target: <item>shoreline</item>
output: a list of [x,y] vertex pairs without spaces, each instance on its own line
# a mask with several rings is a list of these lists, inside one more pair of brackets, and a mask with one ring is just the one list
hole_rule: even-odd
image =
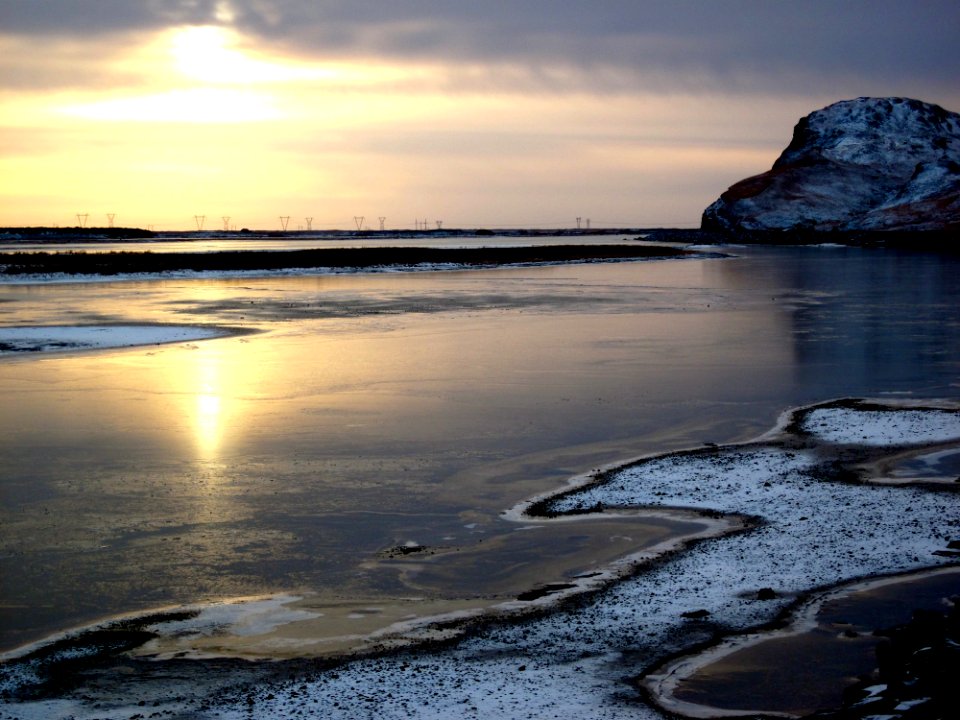
[[113,323],[111,324],[39,325],[0,327],[0,357],[19,357],[71,352],[83,352],[113,349],[129,349],[159,345],[183,343],[253,334],[258,331],[246,328],[155,323]]
[[[454,640],[470,634],[477,624],[504,622],[522,623],[525,617],[545,613],[578,598],[601,592],[646,564],[659,561],[702,540],[721,537],[747,529],[742,518],[710,518],[682,512],[647,512],[639,510],[597,520],[579,516],[560,518],[522,518],[518,522],[576,523],[591,520],[601,522],[631,515],[638,522],[660,520],[678,528],[665,539],[644,546],[605,565],[601,571],[580,573],[558,581],[524,586],[511,598],[483,602],[481,598],[453,599],[416,597],[337,600],[313,592],[283,592],[145,609],[104,617],[0,652],[0,663],[45,655],[52,648],[66,642],[76,648],[84,646],[86,639],[114,629],[136,627],[155,635],[140,647],[129,650],[132,656],[154,659],[214,659],[270,662],[279,660],[318,659],[339,663],[365,656]],[[315,634],[310,625],[319,619],[358,619],[361,614],[368,614],[367,632],[330,635]],[[423,606],[444,608],[436,612],[422,612]],[[384,616],[396,618],[386,624],[376,621]],[[336,608],[344,609],[340,615],[333,614]]]
[[[805,474],[822,472],[812,458],[829,446],[846,457],[848,466],[867,457],[888,455],[909,445],[915,448],[954,445],[960,440],[960,418],[955,402],[897,402],[889,403],[843,400],[797,408],[783,414],[774,429],[747,443],[704,448],[649,456],[599,471],[575,477],[546,497],[533,498],[505,512],[525,521],[532,519],[523,511],[542,501],[548,502],[559,515],[558,522],[574,522],[596,506],[591,497],[605,491],[604,513],[621,512],[634,505],[649,509],[652,503],[632,501],[633,485],[625,487],[627,494],[619,496],[610,485],[626,475],[639,472],[658,463],[696,463],[718,461],[721,468],[731,461],[745,467],[776,461],[783,463],[783,479],[795,476],[810,489]],[[533,603],[523,603],[525,612],[507,617],[446,617],[440,626],[449,633],[436,635],[429,624],[417,623],[416,631],[426,630],[414,640],[426,645],[413,645],[413,649],[435,647],[438,642],[445,648],[453,639],[458,640],[439,663],[445,672],[455,673],[464,658],[489,652],[486,631],[493,627],[498,628],[492,635],[523,636],[542,625],[534,634],[545,632],[556,635],[565,616],[581,617],[597,598],[600,603],[624,611],[624,598],[633,597],[631,587],[652,580],[653,576],[674,577],[676,564],[687,563],[695,573],[702,574],[697,565],[700,548],[717,548],[731,541],[730,531],[750,544],[765,527],[762,523],[752,532],[737,535],[737,528],[728,525],[726,532],[703,545],[702,541],[673,539],[661,547],[647,548],[623,563],[623,576],[609,577],[593,588],[575,590],[569,587],[537,597]],[[696,637],[699,622],[718,623],[733,637],[755,632],[763,616],[788,610],[813,592],[806,588],[824,586],[811,575],[796,578],[797,590],[778,586],[775,601],[739,601],[730,607],[736,612],[727,620],[717,608],[693,612],[691,607],[683,615],[706,620],[681,620],[678,628],[685,628],[676,642],[689,647],[691,643],[683,637]],[[428,662],[431,655],[382,645],[372,650],[373,658],[340,657],[335,660],[340,675],[363,677],[368,666],[377,667],[399,663]],[[297,695],[282,690],[283,681],[250,695],[264,710],[264,717],[283,716],[281,709]],[[831,445],[828,440],[848,425],[850,412],[859,416],[861,434],[870,435],[867,443]],[[730,510],[716,510],[717,498],[701,507],[688,495],[685,510],[689,512],[709,513],[729,524]],[[339,696],[335,684],[321,681],[311,692],[314,698],[330,700]],[[675,621],[668,618],[692,601],[674,598],[664,600],[673,610],[661,621],[673,628]],[[838,477],[825,479],[837,491],[859,487]],[[661,505],[661,512],[673,512],[678,505],[664,498],[653,505]],[[908,488],[881,488],[869,485],[885,494],[907,492]],[[498,662],[491,666],[488,682],[503,682],[505,678],[496,681]],[[915,566],[898,571],[894,568],[886,571],[893,575],[917,571]],[[852,582],[875,582],[876,571]],[[669,643],[661,647],[660,657],[672,655]],[[840,578],[829,587],[848,585],[852,580]],[[549,694],[555,691],[549,683],[536,692]],[[944,564],[947,558],[931,558],[930,562]],[[391,684],[394,693],[401,692],[401,685]],[[709,592],[701,602],[711,605]],[[417,688],[406,688],[403,693],[417,692]],[[580,511],[571,506],[576,503],[583,505]],[[744,631],[735,629],[744,622]],[[644,492],[660,492],[645,487]],[[833,426],[824,428],[832,418]],[[669,472],[663,482],[669,482]]]

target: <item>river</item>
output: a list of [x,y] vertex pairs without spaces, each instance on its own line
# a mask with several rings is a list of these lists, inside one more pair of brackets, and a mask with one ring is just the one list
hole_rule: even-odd
[[[960,264],[956,257],[875,249],[735,247],[728,257],[446,272],[0,285],[0,325],[166,323],[230,326],[247,332],[225,338],[128,349],[0,356],[0,648],[6,649],[101,618],[186,603],[280,592],[310,592],[373,603],[415,593],[452,602],[501,599],[537,584],[555,581],[631,548],[612,543],[609,528],[520,534],[499,515],[526,497],[557,487],[572,475],[644,453],[748,439],[767,429],[785,408],[842,396],[953,398],[960,396]],[[390,565],[389,550],[404,545],[455,549],[470,558],[414,583]]]

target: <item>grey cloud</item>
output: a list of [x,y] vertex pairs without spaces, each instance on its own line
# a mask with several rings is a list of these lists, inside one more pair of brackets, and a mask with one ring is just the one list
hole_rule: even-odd
[[0,0],[0,33],[17,35],[51,35],[93,37],[120,32],[142,31],[171,25],[214,22],[217,0]]
[[231,7],[236,27],[265,42],[319,58],[345,55],[487,65],[494,74],[498,65],[525,68],[530,84],[557,82],[557,74],[549,69],[562,65],[576,84],[636,88],[803,92],[871,94],[915,87],[918,95],[928,88],[954,93],[960,69],[960,4],[953,0],[906,3],[899,0],[809,0],[800,4],[759,0],[524,0],[449,1],[445,0],[152,0],[141,1],[0,0],[0,28],[9,33],[98,33],[152,28],[169,24],[216,22],[218,5]]
[[581,0],[472,1],[410,0],[385,3],[368,0],[232,0],[238,26],[265,39],[319,55],[349,54],[461,62],[526,64],[534,76],[543,65],[564,64],[581,72],[580,82],[621,83],[628,87],[681,83],[702,88],[777,91],[831,92],[836,85],[866,94],[916,83],[918,88],[954,89],[960,66],[960,6],[953,0],[931,0],[921,3],[905,3],[900,0],[809,0],[800,4],[760,0],[609,0],[594,3]]

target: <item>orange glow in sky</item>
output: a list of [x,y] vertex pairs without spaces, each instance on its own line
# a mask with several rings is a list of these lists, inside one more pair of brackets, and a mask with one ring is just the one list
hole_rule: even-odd
[[[662,222],[692,224],[715,192],[746,173],[763,170],[775,156],[775,148],[677,149],[677,132],[656,119],[668,104],[695,112],[696,98],[608,97],[482,88],[457,89],[458,78],[447,68],[421,63],[394,65],[355,61],[319,62],[252,51],[234,31],[214,26],[170,28],[104,62],[103,72],[122,78],[116,83],[38,93],[8,91],[0,110],[0,127],[15,139],[0,158],[0,225],[74,224],[75,213],[90,213],[90,225],[105,224],[106,213],[115,213],[117,225],[167,229],[190,228],[194,215],[232,216],[240,226],[274,230],[280,215],[314,217],[313,227],[351,227],[353,215],[388,216],[387,227],[411,227],[416,219],[444,219],[445,226],[571,225],[577,215],[624,225]],[[656,176],[679,161],[708,166],[718,180],[702,188],[693,207],[657,188]],[[643,208],[652,199],[657,211]]]
[[[255,37],[239,26],[233,3],[219,2],[206,24],[157,25],[108,33],[17,34],[0,28],[0,226],[76,224],[77,213],[89,214],[89,226],[105,225],[109,212],[119,225],[190,230],[194,216],[231,217],[238,228],[278,229],[280,216],[290,216],[293,229],[309,216],[314,229],[354,227],[354,216],[387,217],[386,228],[414,227],[414,222],[442,220],[445,227],[572,227],[576,217],[592,218],[593,227],[696,226],[703,209],[734,181],[770,168],[800,117],[839,98],[835,90],[794,93],[724,90],[694,66],[683,83],[669,84],[663,67],[637,68],[600,61],[577,63],[518,53],[378,52],[378,45],[416,36],[432,28],[426,20],[393,23],[389,30],[360,24],[354,43],[344,50],[317,30],[316,41],[284,44],[266,32]],[[638,31],[631,42],[670,51],[671,44]],[[324,11],[314,8],[313,27],[323,29]],[[283,3],[261,4],[282,13]],[[738,78],[732,88],[750,84]]]

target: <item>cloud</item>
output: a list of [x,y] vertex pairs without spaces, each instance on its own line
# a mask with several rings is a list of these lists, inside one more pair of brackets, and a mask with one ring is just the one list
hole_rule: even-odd
[[956,28],[960,26],[960,5],[950,0],[908,4],[895,0],[814,0],[802,3],[773,3],[762,0],[672,0],[666,1],[608,0],[597,4],[578,0],[528,0],[523,3],[493,0],[484,3],[429,0],[384,3],[365,0],[315,2],[311,0],[230,0],[235,24],[249,34],[317,56],[350,55],[526,68],[528,77],[557,81],[556,66],[565,67],[565,78],[587,87],[592,83],[600,90],[632,87],[758,91],[821,90],[832,85],[852,86],[859,82],[869,90],[910,85],[953,88],[960,66],[960,43],[956,43]]
[[90,0],[81,3],[76,0],[0,0],[0,27],[4,34],[23,35],[55,35],[94,38],[118,32],[140,32],[183,24],[203,24],[216,21],[217,0]]
[[0,0],[0,33],[33,37],[56,36],[99,42],[107,35],[142,33],[178,25],[231,24],[253,42],[317,61],[361,58],[383,63],[418,62],[447,66],[452,90],[456,87],[554,91],[633,92],[637,90],[836,95],[907,94],[933,99],[955,97],[956,78],[960,73],[960,43],[956,43],[960,6],[953,0],[904,3],[900,0],[812,0],[802,3],[775,3],[764,0],[607,0],[595,4],[581,0],[489,0],[485,2],[440,0],[185,0],[99,0],[90,3],[71,0]]

